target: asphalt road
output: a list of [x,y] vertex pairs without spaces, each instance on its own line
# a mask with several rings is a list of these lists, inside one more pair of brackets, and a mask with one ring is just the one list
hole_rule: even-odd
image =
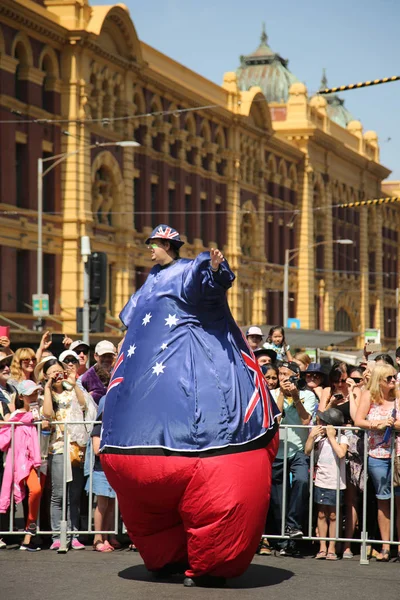
[[22,552],[15,548],[0,551],[0,600],[147,600],[172,600],[184,598],[215,600],[309,600],[324,597],[330,600],[342,600],[347,597],[353,600],[375,600],[379,598],[395,598],[400,596],[400,563],[379,564],[372,560],[369,565],[361,566],[356,558],[351,561],[340,560],[336,562],[317,561],[312,558],[256,557],[246,573],[240,578],[229,580],[226,589],[183,588],[182,578],[176,577],[167,582],[156,582],[145,568],[138,554],[123,550],[107,554],[95,553],[88,547],[83,551],[70,551],[65,556],[49,550],[33,553]]

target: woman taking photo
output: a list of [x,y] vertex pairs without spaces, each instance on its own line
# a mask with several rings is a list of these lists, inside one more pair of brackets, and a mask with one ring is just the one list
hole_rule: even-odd
[[[368,472],[374,485],[378,506],[378,523],[382,541],[390,538],[390,509],[391,487],[391,437],[387,441],[384,436],[387,426],[400,432],[400,413],[399,402],[396,398],[396,370],[390,364],[376,366],[372,372],[366,391],[363,392],[355,420],[356,427],[361,427],[368,430],[369,447],[368,458]],[[397,533],[400,538],[400,488],[396,486],[394,490],[397,513]],[[383,543],[381,553],[376,557],[377,561],[388,562],[390,558],[390,545]],[[395,437],[395,448],[396,456],[400,455],[400,435]],[[400,544],[398,550],[398,558],[400,554]]]
[[[89,438],[89,432],[84,424],[55,425],[54,421],[85,421],[85,415],[88,420],[94,420],[96,410],[93,406],[93,401],[88,393],[80,388],[77,384],[77,378],[76,369],[70,368],[66,376],[66,366],[54,357],[38,366],[43,372],[45,382],[43,408],[43,417],[52,422],[48,451],[48,462],[51,481],[51,500],[50,513],[52,531],[60,532],[60,522],[62,518],[63,492],[63,480],[67,478],[67,510],[68,530],[79,530],[80,508],[81,495],[84,485],[83,465],[85,448]],[[71,541],[67,535],[72,549],[77,550],[84,549],[84,545],[79,542],[78,538],[74,535]],[[61,547],[58,533],[53,536],[53,543],[50,549],[57,550]],[[64,463],[65,435],[67,435],[67,446],[68,455]],[[64,474],[64,464],[66,464],[66,471]],[[42,374],[37,372],[38,379]]]

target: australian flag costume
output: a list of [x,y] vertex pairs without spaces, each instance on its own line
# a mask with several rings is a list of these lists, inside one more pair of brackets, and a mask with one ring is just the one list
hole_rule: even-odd
[[[156,571],[170,564],[187,563],[186,576],[194,578],[205,574],[224,577],[240,575],[250,564],[262,534],[269,502],[272,463],[277,449],[276,420],[278,410],[270,395],[257,362],[229,310],[225,294],[236,278],[225,260],[216,271],[212,271],[209,252],[203,252],[194,260],[177,258],[165,266],[155,265],[144,284],[132,297],[119,315],[128,330],[113,372],[106,397],[101,442],[102,463],[110,483],[117,493],[124,522],[148,569]],[[159,225],[147,241],[162,239],[178,249],[183,244],[177,231],[166,225]]]

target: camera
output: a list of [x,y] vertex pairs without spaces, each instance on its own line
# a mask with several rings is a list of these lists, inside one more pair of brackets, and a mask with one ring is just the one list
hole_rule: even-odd
[[297,375],[293,375],[289,377],[289,381],[296,386],[299,391],[300,391],[304,390],[307,386],[307,384],[305,380],[301,378],[300,379]]

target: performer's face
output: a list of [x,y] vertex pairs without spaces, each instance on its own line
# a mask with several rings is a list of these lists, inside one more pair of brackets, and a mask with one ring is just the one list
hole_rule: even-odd
[[148,247],[151,253],[151,259],[154,264],[158,264],[162,265],[166,264],[171,261],[171,258],[167,251],[167,247],[163,243],[161,240],[154,239],[156,240],[152,240]]

